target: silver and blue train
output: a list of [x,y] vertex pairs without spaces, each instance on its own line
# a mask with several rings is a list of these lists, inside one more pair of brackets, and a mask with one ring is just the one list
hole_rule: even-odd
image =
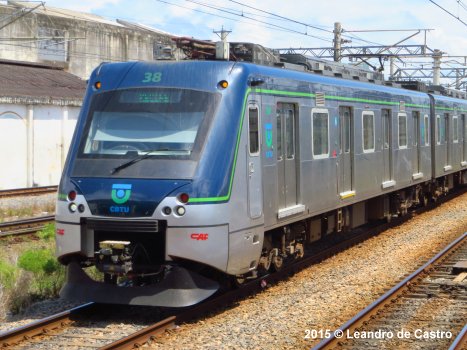
[[[56,216],[56,239],[58,260],[67,266],[67,282],[60,295],[65,297],[99,302],[178,307],[193,305],[211,296],[228,276],[239,283],[259,276],[303,256],[308,245],[329,234],[347,231],[376,219],[386,219],[405,214],[412,205],[425,205],[458,185],[467,183],[467,100],[377,84],[323,76],[302,71],[232,61],[182,61],[178,62],[139,62],[102,64],[91,76],[61,181]],[[91,279],[85,270],[94,266],[102,275],[102,280]]]

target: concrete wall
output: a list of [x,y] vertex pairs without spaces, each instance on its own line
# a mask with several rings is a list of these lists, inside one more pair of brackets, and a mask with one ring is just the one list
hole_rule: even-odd
[[[0,58],[3,59],[32,62],[53,63],[65,68],[65,70],[86,80],[94,68],[102,62],[141,60],[153,60],[159,58],[155,52],[160,45],[175,47],[170,35],[159,34],[148,30],[139,30],[108,21],[94,21],[55,16],[59,11],[48,11],[49,15],[33,12],[17,20],[0,30]],[[17,10],[13,6],[0,6],[0,18],[6,18]]]
[[79,106],[37,105],[0,104],[0,190],[5,189],[53,185],[58,184],[80,108]]

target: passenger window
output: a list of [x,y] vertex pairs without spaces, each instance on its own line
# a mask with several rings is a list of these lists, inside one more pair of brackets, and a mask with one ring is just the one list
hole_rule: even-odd
[[447,143],[447,138],[449,130],[448,128],[449,124],[449,113],[445,113],[444,115],[444,119],[442,120],[441,133],[441,140],[443,143]]
[[423,133],[424,137],[424,142],[425,146],[428,146],[429,144],[429,119],[428,115],[425,115],[424,118],[424,123],[423,127],[424,127]]
[[438,145],[441,144],[441,138],[442,134],[441,129],[441,120],[440,115],[437,115],[436,118],[436,141]]
[[286,155],[287,159],[294,159],[295,153],[295,145],[294,124],[294,111],[290,109],[286,111],[285,120],[285,129],[286,151]]
[[453,138],[452,138],[454,143],[458,143],[458,118],[457,116],[453,116],[453,131],[452,129],[453,134]]
[[344,153],[350,153],[350,149],[351,131],[351,117],[348,111],[346,111],[344,115]]
[[375,146],[374,123],[374,113],[372,112],[363,112],[362,118],[363,124],[363,151],[367,153],[369,152],[373,152],[375,150]]
[[277,109],[276,120],[276,130],[277,156],[277,160],[281,160],[283,159],[282,148],[282,118],[280,109]]
[[398,115],[398,124],[399,144],[399,148],[406,148],[407,146],[407,115],[404,113],[402,113]]
[[328,111],[323,109],[318,109],[313,111],[312,118],[312,126],[313,154],[314,158],[327,158],[329,151],[329,125],[328,120],[329,118]]
[[391,114],[391,110],[387,109],[383,109],[382,112],[383,133],[383,147],[384,149],[388,149],[390,144],[389,145],[390,139],[390,123],[391,117],[390,119]]
[[258,107],[256,106],[250,106],[249,109],[249,143],[250,141],[249,149],[250,155],[255,155],[259,154],[259,116]]

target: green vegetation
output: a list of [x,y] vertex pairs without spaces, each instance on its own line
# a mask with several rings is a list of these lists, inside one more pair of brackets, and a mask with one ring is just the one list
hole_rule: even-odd
[[2,261],[0,261],[0,285],[4,287],[3,288],[7,289],[11,288],[14,284],[18,271],[18,269],[14,266],[6,262]]
[[18,313],[33,302],[56,297],[65,280],[65,268],[59,264],[54,255],[55,244],[53,239],[55,232],[55,228],[54,224],[49,224],[42,231],[37,234],[40,240],[30,241],[22,243],[20,249],[17,245],[6,254],[0,255],[0,295],[2,300],[2,304],[0,308],[0,321],[8,313]]
[[50,241],[54,239],[55,235],[55,225],[52,223],[50,223],[46,225],[43,230],[39,231],[37,234],[39,237],[40,238],[45,241]]

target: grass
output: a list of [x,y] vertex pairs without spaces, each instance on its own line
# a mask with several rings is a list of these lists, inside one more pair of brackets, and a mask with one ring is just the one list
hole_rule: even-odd
[[19,313],[33,302],[57,297],[59,291],[65,280],[65,268],[59,264],[54,255],[55,245],[54,240],[55,228],[55,224],[48,224],[43,230],[38,233],[39,241],[29,241],[19,244],[9,244],[3,241],[0,257],[0,297],[2,301],[0,308],[0,320],[5,318],[7,314],[15,313]]
[[55,202],[37,203],[32,203],[31,205],[20,207],[9,207],[7,204],[3,205],[4,209],[0,210],[0,222],[14,220],[18,218],[33,217],[31,216],[40,215],[44,212],[51,213],[55,213]]

